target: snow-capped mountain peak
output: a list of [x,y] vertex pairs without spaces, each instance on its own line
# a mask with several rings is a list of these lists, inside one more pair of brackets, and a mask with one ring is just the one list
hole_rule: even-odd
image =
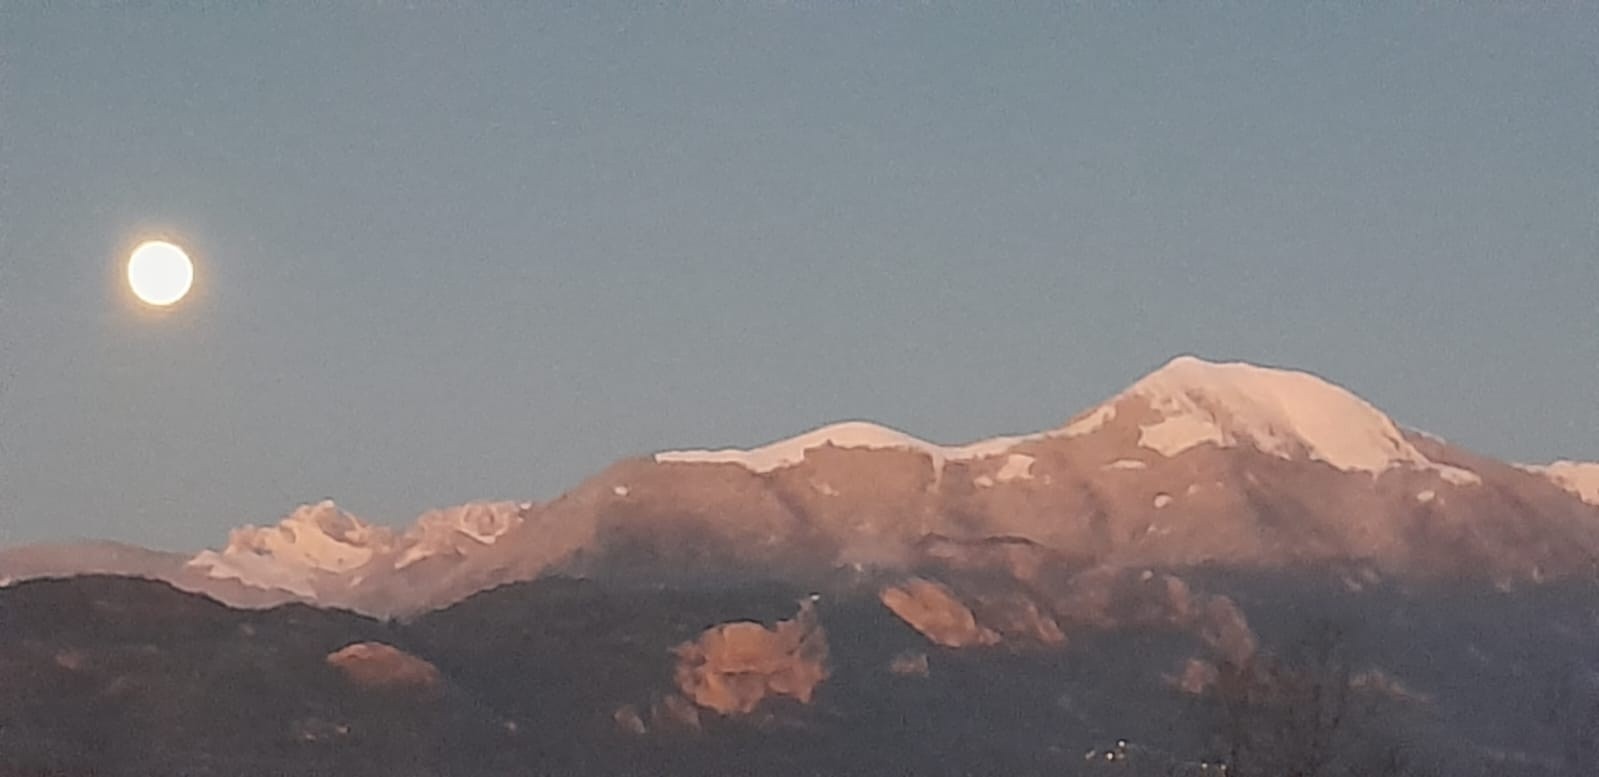
[[1153,372],[1074,426],[1091,425],[1077,432],[1090,431],[1109,420],[1122,400],[1136,397],[1146,402],[1159,419],[1139,426],[1139,445],[1170,457],[1204,443],[1224,447],[1250,446],[1280,458],[1302,457],[1325,463],[1342,471],[1378,473],[1394,467],[1432,469],[1456,484],[1471,484],[1479,479],[1472,473],[1432,462],[1407,440],[1400,428],[1382,412],[1350,391],[1309,373],[1240,363],[1214,363],[1191,356],[1180,356]]
[[1128,393],[1144,397],[1163,420],[1141,427],[1140,445],[1171,455],[1207,441],[1223,447],[1249,443],[1267,453],[1286,457],[1298,453],[1346,471],[1358,470],[1376,472],[1397,464],[1423,464],[1426,458],[1405,440],[1399,429],[1387,416],[1349,391],[1307,373],[1266,368],[1243,363],[1215,364],[1186,355],[1173,361],[1135,384]]
[[232,531],[225,553],[247,553],[270,556],[295,565],[332,572],[345,572],[368,563],[372,557],[394,545],[392,530],[367,523],[340,508],[330,499],[316,504],[300,506],[274,526],[261,528],[248,526]]
[[304,596],[314,596],[316,577],[323,575],[342,575],[363,566],[392,549],[395,539],[392,530],[367,523],[341,509],[331,500],[300,506],[274,526],[261,527],[247,525],[232,531],[223,551],[205,550],[187,564],[214,578],[235,579],[251,586],[282,589]]

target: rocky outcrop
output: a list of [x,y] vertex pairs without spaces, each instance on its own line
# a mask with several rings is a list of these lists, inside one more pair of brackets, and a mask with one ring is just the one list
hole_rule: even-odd
[[882,588],[878,598],[898,617],[937,646],[956,648],[994,645],[1056,647],[1068,642],[1068,629],[1101,631],[1133,627],[1152,628],[1190,633],[1221,659],[1241,664],[1255,653],[1259,642],[1242,611],[1228,597],[1194,592],[1186,582],[1173,575],[1098,567],[1063,576],[1057,573],[1039,589],[1051,592],[1047,598],[1035,593],[1035,589],[1004,577],[960,578],[948,583],[920,577]]
[[930,675],[930,663],[927,654],[921,651],[905,651],[892,656],[887,667],[892,674],[901,676],[924,677]]
[[1434,699],[1431,695],[1419,692],[1409,687],[1400,679],[1377,667],[1370,667],[1353,674],[1349,679],[1350,689],[1379,695],[1391,700],[1409,703],[1426,704],[1432,703]]
[[962,572],[999,573],[1012,580],[1030,583],[1038,579],[1043,571],[1067,561],[1062,554],[1027,539],[1007,536],[972,539],[960,539],[934,534],[921,539],[916,546],[917,558],[922,561],[935,564],[945,569]]
[[768,698],[786,696],[808,705],[817,686],[828,677],[828,644],[811,602],[805,601],[794,619],[781,621],[770,628],[756,622],[732,622],[709,628],[696,640],[679,645],[674,651],[679,660],[674,679],[681,693],[696,704],[725,715],[750,713]]
[[993,630],[979,624],[973,611],[960,601],[949,587],[944,584],[922,578],[914,578],[898,585],[885,587],[879,594],[880,600],[887,608],[933,643],[944,647],[957,648],[992,645],[1000,642],[1000,635]]
[[376,642],[363,642],[349,645],[327,656],[327,663],[339,670],[348,681],[365,688],[408,691],[433,695],[441,689],[441,676],[437,668],[427,661],[387,644]]
[[701,730],[702,724],[699,709],[695,704],[681,695],[673,693],[664,695],[651,706],[650,718],[652,727],[658,729],[696,731]]
[[613,719],[622,730],[635,735],[642,735],[647,733],[647,727],[637,708],[631,704],[627,704],[618,708],[613,714]]
[[1257,652],[1259,645],[1258,639],[1250,627],[1243,613],[1231,599],[1223,596],[1211,596],[1206,599],[1204,606],[1197,617],[1197,625],[1201,639],[1221,657],[1234,664],[1244,664]]
[[1057,646],[1065,644],[1067,638],[1057,620],[1028,595],[1017,590],[993,593],[981,593],[974,597],[973,606],[979,621],[999,634],[1007,642],[1032,643],[1045,646]]
[[1185,693],[1196,696],[1205,694],[1219,681],[1219,670],[1213,663],[1199,658],[1190,658],[1185,661],[1179,674],[1165,676],[1168,682]]

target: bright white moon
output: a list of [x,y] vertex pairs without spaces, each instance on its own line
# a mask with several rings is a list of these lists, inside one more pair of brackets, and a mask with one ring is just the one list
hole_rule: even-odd
[[134,294],[141,300],[150,305],[163,307],[171,305],[182,299],[190,290],[194,277],[194,268],[190,259],[181,247],[165,241],[151,241],[140,244],[131,254],[127,267],[128,280]]

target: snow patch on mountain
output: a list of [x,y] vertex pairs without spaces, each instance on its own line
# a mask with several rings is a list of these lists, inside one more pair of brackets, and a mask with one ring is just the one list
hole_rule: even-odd
[[1444,481],[1457,486],[1473,486],[1482,484],[1482,478],[1476,473],[1466,469],[1442,464],[1434,463],[1430,466]]
[[946,446],[932,443],[884,426],[864,421],[849,421],[822,427],[800,435],[750,450],[738,449],[665,451],[655,454],[654,460],[659,463],[734,463],[758,473],[765,473],[803,462],[808,451],[829,446],[848,449],[874,449],[901,450],[924,454],[931,458],[937,472],[947,462],[987,458],[1005,453],[1021,443],[1044,437],[1040,435],[1020,437],[996,437],[961,446]]
[[999,482],[1010,482],[1018,480],[1027,480],[1032,479],[1032,468],[1036,460],[1033,457],[1021,454],[1011,454],[1006,457],[1006,462],[996,474],[995,479]]
[[1115,410],[1111,403],[1106,403],[1075,418],[1059,431],[1059,436],[1073,437],[1091,434],[1115,418]]
[[1588,504],[1599,505],[1599,462],[1579,462],[1562,460],[1546,465],[1533,465],[1521,467],[1528,471],[1544,476],[1562,488],[1574,494]]

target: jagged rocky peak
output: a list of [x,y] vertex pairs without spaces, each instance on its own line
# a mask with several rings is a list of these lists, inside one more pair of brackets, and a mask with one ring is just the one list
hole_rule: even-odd
[[242,554],[269,555],[283,562],[296,562],[306,567],[342,572],[361,566],[393,545],[395,538],[391,529],[365,522],[340,508],[331,500],[300,506],[273,527],[244,526],[231,532],[225,554]]
[[308,599],[317,595],[317,577],[344,574],[368,564],[375,558],[392,550],[396,538],[390,529],[365,522],[338,507],[331,499],[297,508],[274,526],[260,527],[247,525],[232,531],[227,544],[222,551],[204,550],[189,561],[187,566],[212,578],[238,581],[253,587],[282,590]]
[[1397,467],[1434,470],[1456,484],[1474,484],[1480,479],[1473,473],[1432,462],[1407,440],[1400,428],[1380,410],[1348,390],[1310,373],[1241,363],[1214,363],[1192,356],[1180,356],[1062,430],[1071,435],[1090,434],[1112,420],[1126,403],[1135,399],[1148,407],[1156,418],[1138,426],[1138,445],[1170,457],[1206,443],[1222,448],[1248,446],[1283,459],[1308,458],[1344,471],[1378,473]]
[[339,586],[388,568],[399,569],[436,555],[458,555],[465,546],[490,545],[522,522],[522,513],[529,505],[513,502],[473,502],[423,513],[403,534],[359,519],[328,500],[299,507],[275,525],[263,527],[249,525],[231,531],[228,543],[221,551],[204,550],[188,562],[188,568],[214,579],[235,580],[252,587],[282,590],[308,599],[326,595],[329,586]]

